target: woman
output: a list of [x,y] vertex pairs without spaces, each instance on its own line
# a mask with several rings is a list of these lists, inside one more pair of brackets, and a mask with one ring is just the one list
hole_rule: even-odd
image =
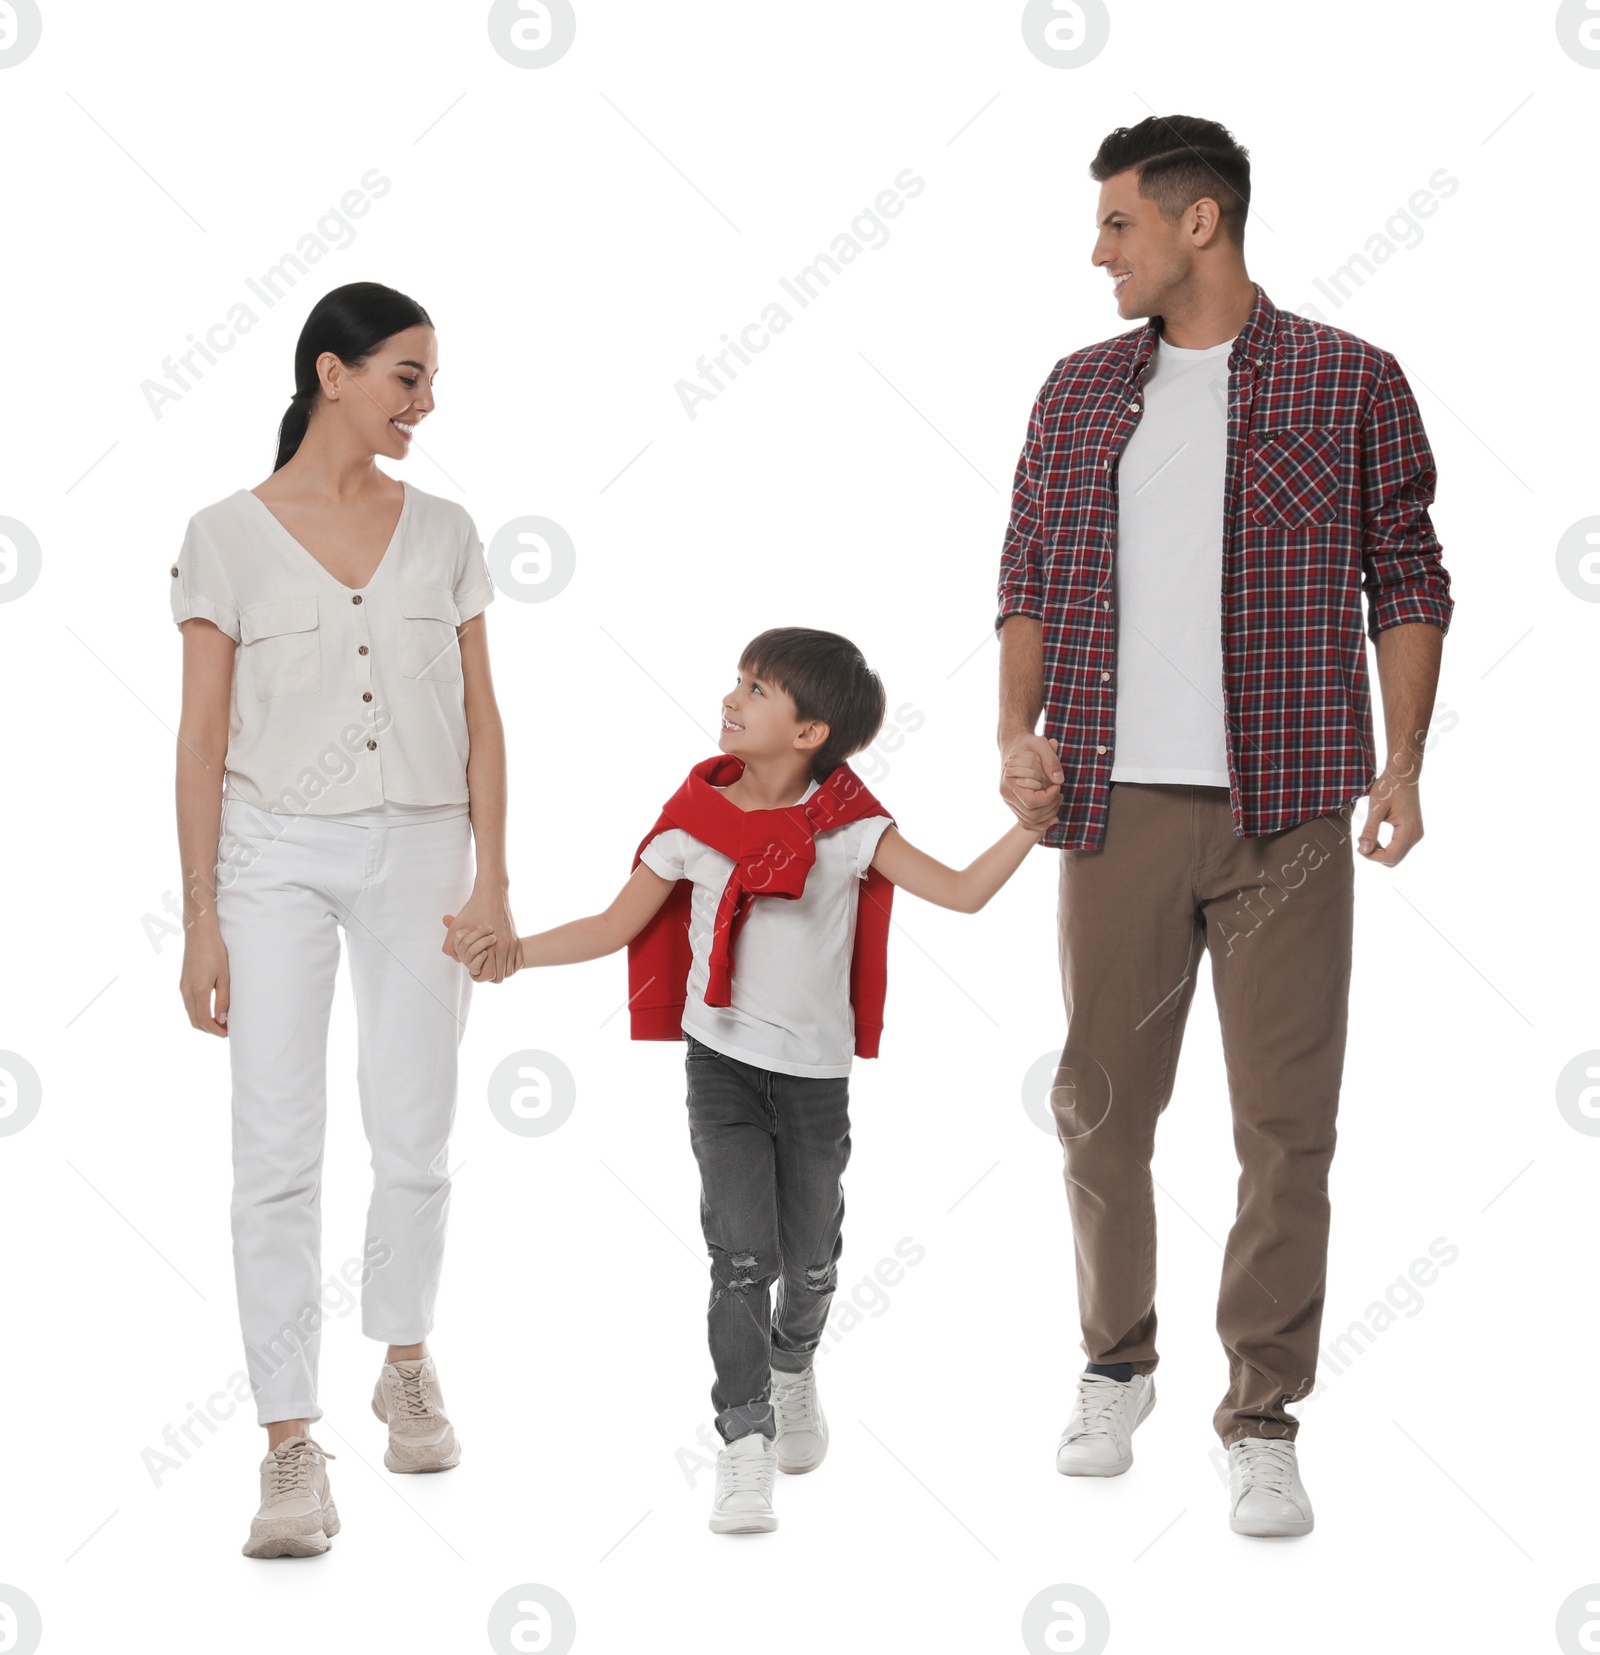
[[[345,1266],[345,1280],[361,1282],[363,1332],[388,1346],[372,1405],[391,1433],[384,1463],[398,1473],[448,1469],[460,1458],[427,1345],[444,1242],[457,1051],[471,992],[466,970],[441,945],[440,919],[458,904],[509,942],[516,934],[506,897],[504,738],[491,681],[483,611],[494,595],[475,528],[463,508],[387,476],[375,458],[402,459],[432,407],[438,348],[429,315],[413,300],[380,284],[356,283],[333,290],[311,310],[295,350],[295,388],[271,477],[196,514],[171,573],[173,614],[184,635],[183,707],[177,754],[177,806],[185,907],[184,999],[194,1027],[229,1039],[233,1088],[233,1255],[248,1371],[269,1444],[246,1556],[306,1556],[325,1551],[338,1526],[322,1449],[312,1438],[321,1314],[319,1191],[325,1120],[326,1037],[342,927],[348,943],[359,1030],[359,1091],[375,1176],[363,1259]],[[477,975],[499,981],[508,964],[504,948]]]

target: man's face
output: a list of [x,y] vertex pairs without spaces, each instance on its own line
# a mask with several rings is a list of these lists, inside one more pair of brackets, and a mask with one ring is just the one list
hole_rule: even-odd
[[1177,291],[1194,276],[1189,231],[1195,210],[1192,206],[1175,224],[1165,223],[1155,203],[1138,195],[1137,170],[1130,169],[1102,183],[1097,208],[1097,234],[1091,261],[1112,277],[1116,307],[1121,318],[1131,319],[1163,314]]

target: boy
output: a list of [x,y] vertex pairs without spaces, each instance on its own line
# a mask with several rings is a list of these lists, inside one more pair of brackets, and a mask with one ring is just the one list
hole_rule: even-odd
[[[849,1157],[848,1076],[853,1055],[875,1056],[882,1017],[888,915],[895,887],[958,912],[977,912],[1013,874],[1042,831],[1013,826],[965,870],[953,870],[911,846],[845,761],[874,741],[886,712],[883,687],[853,644],[834,633],[781,627],[758,635],[741,656],[736,685],[722,703],[721,755],[696,766],[637,851],[632,876],[607,911],[516,941],[510,969],[590,960],[629,947],[633,1037],[686,1039],[690,1137],[702,1178],[702,1228],[713,1268],[708,1322],[720,1451],[710,1525],[716,1533],[771,1532],[774,1471],[807,1472],[821,1463],[829,1438],[811,1366],[834,1292],[843,1212],[840,1179]],[[496,941],[491,929],[455,929],[446,943],[475,975]]]

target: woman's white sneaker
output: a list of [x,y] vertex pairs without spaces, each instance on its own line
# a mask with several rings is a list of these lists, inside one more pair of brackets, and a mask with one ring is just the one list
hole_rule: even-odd
[[1065,1475],[1110,1477],[1125,1473],[1133,1463],[1132,1434],[1156,1403],[1152,1374],[1136,1374],[1125,1383],[1096,1373],[1080,1373],[1074,1409],[1059,1442],[1056,1462],[1058,1471]]
[[790,1474],[806,1473],[820,1465],[828,1448],[828,1428],[818,1399],[814,1369],[809,1367],[799,1374],[771,1370],[771,1399],[776,1425],[775,1451],[778,1470]]
[[242,1554],[251,1558],[306,1557],[326,1552],[341,1526],[328,1482],[325,1461],[330,1457],[310,1438],[295,1435],[276,1446],[261,1463],[261,1503]]
[[709,1526],[714,1533],[772,1532],[778,1526],[771,1502],[777,1459],[772,1440],[755,1431],[735,1440],[718,1453],[715,1492]]
[[383,1365],[376,1384],[372,1404],[374,1414],[389,1426],[389,1438],[384,1457],[385,1466],[395,1473],[422,1473],[454,1468],[460,1461],[460,1446],[443,1407],[442,1393],[432,1356]]
[[1261,1438],[1244,1438],[1232,1444],[1228,1450],[1231,1506],[1230,1525],[1233,1532],[1254,1537],[1284,1537],[1304,1535],[1313,1529],[1314,1515],[1299,1474],[1295,1443]]

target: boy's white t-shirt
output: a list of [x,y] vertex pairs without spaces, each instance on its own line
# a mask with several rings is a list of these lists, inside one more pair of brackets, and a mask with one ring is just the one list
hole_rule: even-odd
[[[755,896],[732,945],[731,1006],[712,1008],[704,1000],[716,914],[734,862],[682,829],[668,829],[650,840],[640,860],[664,879],[691,879],[690,932],[692,956],[682,1028],[723,1055],[779,1073],[814,1078],[848,1076],[855,1049],[850,977],[861,882],[868,872],[890,817],[873,816],[822,832],[815,839],[816,858],[799,899]],[[813,781],[801,802],[817,790]]]

